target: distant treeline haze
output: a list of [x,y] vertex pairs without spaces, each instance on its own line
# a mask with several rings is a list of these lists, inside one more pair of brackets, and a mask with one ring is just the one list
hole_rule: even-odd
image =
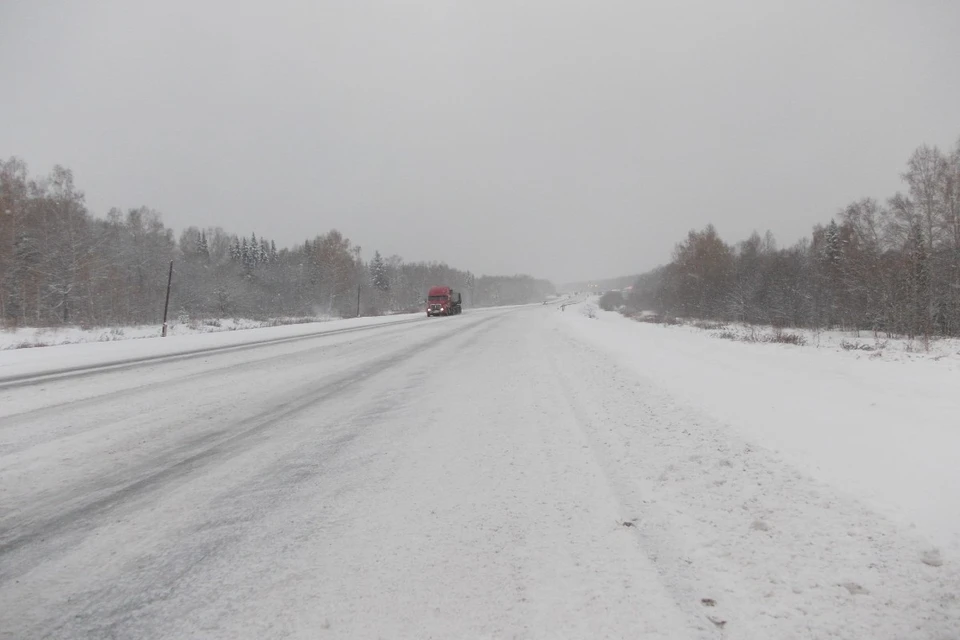
[[902,176],[906,189],[883,201],[867,198],[848,204],[827,226],[817,225],[811,235],[790,248],[778,248],[771,234],[757,235],[731,246],[721,239],[712,225],[701,231],[692,231],[676,248],[670,263],[638,278],[627,304],[633,308],[655,310],[669,315],[812,328],[841,327],[912,336],[960,335],[960,141],[951,153],[923,145],[911,155]]
[[446,284],[462,291],[467,307],[536,302],[554,291],[552,283],[527,276],[475,276],[442,263],[404,262],[399,256],[383,257],[377,252],[369,262],[362,261],[360,248],[334,229],[291,248],[278,248],[274,241],[254,233],[239,236],[217,228],[187,228],[176,238],[157,212],[146,208],[110,211],[104,219],[91,216],[69,170],[58,166],[47,177],[31,178],[23,160],[0,161],[0,317],[4,326],[112,325],[160,322],[162,315],[170,260],[176,261],[170,307],[170,317],[213,318],[233,317],[266,318],[285,316],[356,316],[359,290],[360,312],[365,315],[420,310],[428,287]]

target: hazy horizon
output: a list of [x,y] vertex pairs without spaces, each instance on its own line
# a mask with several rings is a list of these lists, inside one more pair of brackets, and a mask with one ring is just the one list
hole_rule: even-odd
[[770,229],[781,244],[792,244],[855,198],[892,196],[911,150],[923,143],[952,148],[960,134],[960,83],[943,81],[960,55],[960,5],[948,3],[811,2],[782,7],[755,0],[721,8],[712,3],[563,2],[479,3],[281,2],[139,3],[93,0],[85,3],[15,2],[0,6],[0,85],[9,90],[1,104],[0,156],[20,156],[37,175],[59,164],[71,168],[93,214],[103,216],[110,207],[152,207],[177,231],[194,224],[272,238],[285,247],[336,227],[371,256],[374,250],[491,274],[525,273],[563,283],[640,273],[664,262],[689,229],[713,223],[728,242]]

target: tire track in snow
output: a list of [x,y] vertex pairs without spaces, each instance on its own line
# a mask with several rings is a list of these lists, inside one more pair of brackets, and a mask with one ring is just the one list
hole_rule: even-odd
[[[18,574],[10,574],[9,555],[40,540],[47,544],[67,532],[81,532],[89,529],[96,519],[130,501],[144,499],[180,477],[197,472],[213,460],[241,452],[247,441],[283,421],[323,403],[415,356],[420,356],[437,348],[443,343],[432,336],[427,340],[418,342],[386,357],[362,364],[339,376],[318,386],[311,382],[301,386],[267,409],[240,421],[226,432],[222,430],[200,436],[195,440],[186,442],[164,455],[160,465],[153,464],[125,473],[125,477],[110,485],[88,486],[66,498],[58,496],[42,505],[38,515],[12,514],[0,520],[0,557],[4,567],[0,572],[0,584]],[[475,332],[502,318],[497,315],[485,317],[468,326],[468,330]],[[13,525],[5,524],[16,515]],[[194,448],[199,445],[203,447],[198,451]],[[56,514],[49,517],[43,512]]]
[[956,567],[929,567],[922,563],[920,542],[862,505],[794,469],[773,453],[745,442],[707,416],[680,403],[655,386],[655,378],[643,379],[621,368],[610,357],[572,338],[567,345],[581,354],[574,370],[570,358],[560,363],[596,451],[625,505],[638,519],[631,531],[659,570],[664,582],[690,615],[726,621],[712,632],[739,638],[800,637],[952,639],[960,627],[960,575]]
[[[574,419],[589,456],[615,504],[619,517],[612,525],[621,527],[638,542],[639,553],[647,558],[661,579],[662,587],[669,593],[677,608],[686,617],[692,637],[707,639],[723,637],[723,625],[714,624],[705,619],[701,605],[696,605],[695,593],[688,589],[679,589],[677,584],[665,572],[659,556],[651,551],[642,534],[643,528],[641,522],[647,514],[637,507],[637,495],[645,492],[642,487],[624,485],[604,450],[609,444],[608,440],[598,441],[598,430],[602,424],[616,419],[606,416],[598,420],[583,401],[584,376],[577,376],[566,369],[556,352],[569,349],[570,342],[562,346],[551,349],[550,364],[558,386],[562,389],[563,400]],[[582,358],[578,359],[579,366],[589,366],[592,354],[581,353]],[[709,587],[700,583],[699,588],[709,591]],[[591,397],[596,401],[596,394]],[[611,392],[605,390],[604,395]]]
[[19,374],[0,377],[0,389],[6,389],[37,385],[42,383],[93,376],[103,373],[120,371],[152,364],[159,364],[179,361],[220,354],[270,347],[293,342],[299,342],[348,333],[365,332],[412,323],[424,323],[423,317],[382,324],[322,331],[312,334],[265,339],[237,344],[193,349],[160,355],[145,356],[92,365],[79,365],[41,373]]
[[[425,329],[429,326],[421,323],[414,327],[402,327],[392,331],[387,330],[408,323],[402,322],[365,328],[366,329],[382,329],[375,336],[359,337],[354,341],[312,346],[293,352],[285,352],[260,358],[245,358],[220,366],[214,365],[193,373],[165,377],[117,389],[106,386],[97,387],[93,395],[44,405],[40,408],[28,409],[0,417],[0,429],[15,424],[17,419],[35,419],[40,416],[55,415],[85,407],[97,405],[128,394],[140,392],[156,393],[164,388],[216,375],[228,374],[235,370],[248,368],[252,365],[266,366],[276,361],[316,354],[345,347],[367,349],[374,348],[384,340],[390,340],[397,334],[409,335],[413,331]],[[285,345],[289,342],[300,342],[310,339],[314,340],[343,337],[343,333],[355,333],[359,329],[353,329],[348,332],[340,331],[326,332],[309,336],[241,346],[250,348],[267,346],[274,347]],[[170,360],[155,361],[151,359],[119,371],[126,371],[130,368],[153,369],[161,372],[169,369],[170,365],[194,358],[178,357]],[[225,352],[199,353],[195,357],[212,357],[239,354],[250,349],[233,349]],[[73,381],[85,376],[75,376],[42,381],[48,384]],[[97,370],[98,375],[118,374],[117,369]],[[12,389],[0,382],[0,400],[6,390]]]
[[[421,422],[398,421],[389,416],[400,407],[411,404],[411,394],[422,397],[421,387],[427,374],[445,376],[426,359],[412,357],[372,374],[363,384],[351,386],[328,411],[322,403],[295,415],[282,431],[268,429],[238,445],[235,455],[215,459],[221,463],[167,484],[162,496],[128,503],[112,517],[102,517],[95,535],[87,535],[43,558],[43,566],[19,582],[32,585],[42,605],[18,616],[20,636],[167,637],[214,633],[215,627],[182,626],[185,619],[203,619],[233,611],[233,601],[251,589],[241,584],[217,609],[211,609],[211,598],[220,598],[235,573],[261,576],[256,583],[276,581],[273,563],[261,564],[260,556],[273,552],[278,562],[303,540],[327,515],[325,500],[349,501],[359,464],[370,465],[379,475],[383,457],[374,455],[370,440],[359,446],[357,441],[369,432],[373,444],[393,443]],[[436,347],[467,355],[486,334],[499,328],[501,315],[466,328],[452,329],[453,335],[436,342]],[[92,577],[68,588],[60,585],[60,568],[89,562]],[[140,524],[156,521],[160,530],[153,542],[130,538]],[[105,540],[129,539],[116,556],[103,557]],[[0,585],[0,603],[9,602],[14,585]],[[203,506],[202,510],[179,513],[184,505]],[[436,354],[434,349],[412,349],[417,353]],[[403,460],[403,454],[390,449],[394,460]],[[252,461],[254,469],[244,471]]]

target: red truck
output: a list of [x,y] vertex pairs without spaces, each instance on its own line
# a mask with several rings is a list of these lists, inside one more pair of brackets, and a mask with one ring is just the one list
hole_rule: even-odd
[[429,289],[426,306],[426,312],[428,317],[435,316],[444,316],[460,314],[462,310],[461,294],[446,286],[436,286]]

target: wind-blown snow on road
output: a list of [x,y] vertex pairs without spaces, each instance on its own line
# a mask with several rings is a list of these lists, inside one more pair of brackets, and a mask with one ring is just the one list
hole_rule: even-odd
[[960,626],[960,580],[952,557],[924,564],[922,542],[841,492],[811,478],[660,388],[653,380],[586,342],[555,307],[469,312],[461,316],[313,338],[0,390],[0,637],[274,638],[570,637],[691,638],[949,638]]

